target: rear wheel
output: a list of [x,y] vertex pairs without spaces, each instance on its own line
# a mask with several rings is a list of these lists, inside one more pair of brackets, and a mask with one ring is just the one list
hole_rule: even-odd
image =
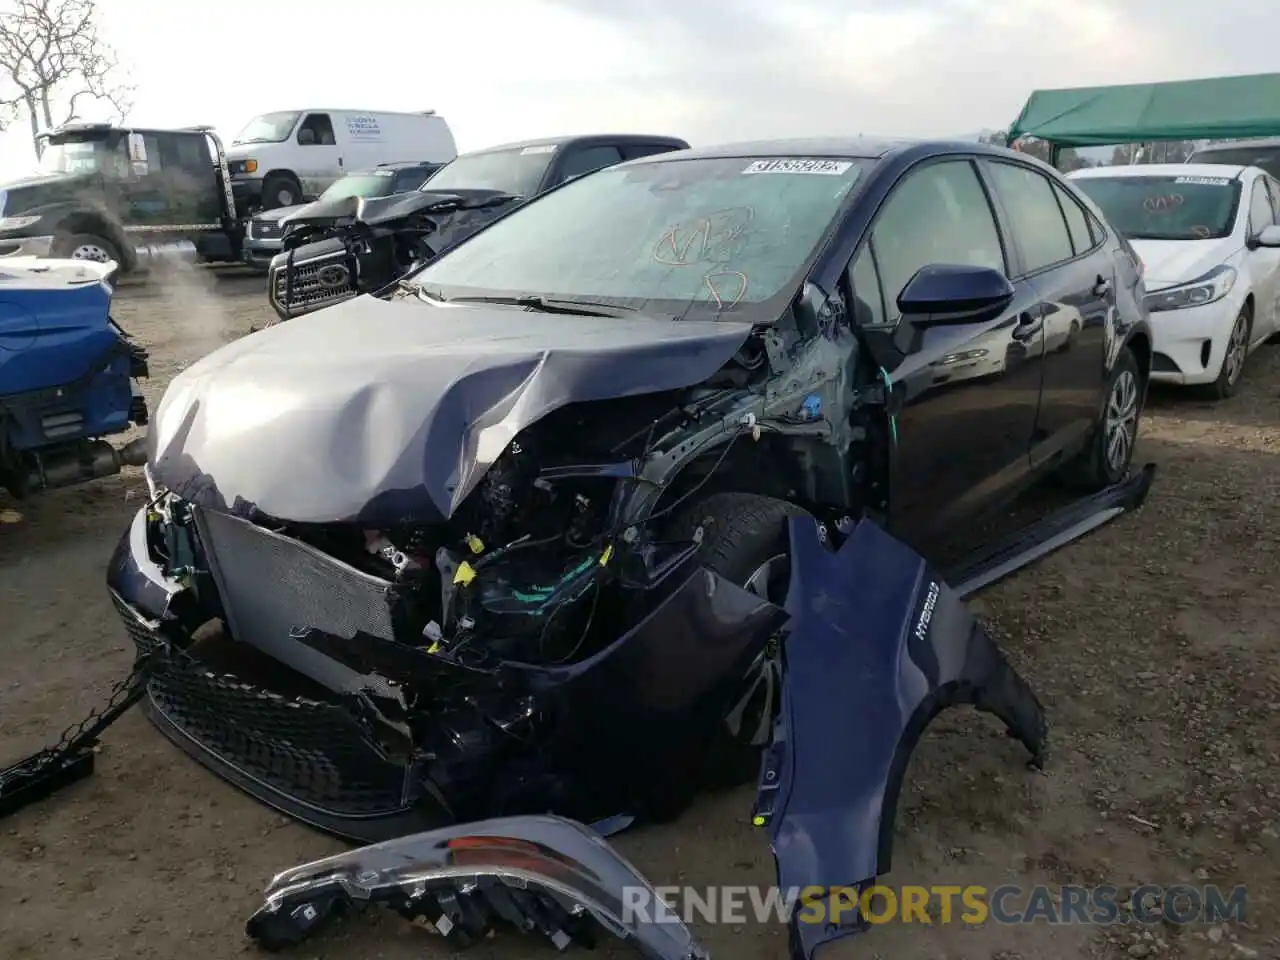
[[301,202],[302,193],[300,185],[293,178],[283,175],[271,175],[264,181],[262,193],[262,210],[269,210],[284,207],[293,206]]
[[[704,530],[698,556],[709,569],[776,605],[784,604],[790,576],[788,525],[791,518],[811,516],[807,511],[787,501],[755,494],[727,493],[710,496],[685,512],[675,524],[674,537],[690,540],[699,526]],[[767,649],[750,666],[724,720],[723,734],[733,753],[746,754],[753,764],[760,748],[769,742],[781,692],[781,670],[777,650]]]

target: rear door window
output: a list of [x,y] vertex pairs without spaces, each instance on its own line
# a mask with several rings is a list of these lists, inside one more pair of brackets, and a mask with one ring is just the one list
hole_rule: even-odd
[[622,156],[617,146],[610,145],[602,145],[571,149],[562,162],[558,180],[563,182],[621,162]]
[[416,190],[426,181],[430,168],[422,167],[400,170],[395,174],[392,193],[408,192]]
[[1057,184],[1053,184],[1053,189],[1064,215],[1075,254],[1079,255],[1093,248],[1097,242],[1091,231],[1087,214],[1076,200]]
[[639,143],[637,144],[629,144],[622,146],[621,151],[624,159],[629,160],[670,152],[677,148],[669,145],[652,143],[648,144]]
[[1023,272],[1032,273],[1049,266],[1071,259],[1075,253],[1069,229],[1050,180],[1041,173],[1020,165],[997,161],[988,163],[988,169],[1023,256]]

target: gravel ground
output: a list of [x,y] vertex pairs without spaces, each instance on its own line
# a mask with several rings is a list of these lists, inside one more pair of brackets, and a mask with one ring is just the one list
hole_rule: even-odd
[[[1141,882],[1249,885],[1249,923],[1212,927],[892,925],[846,942],[824,956],[954,958],[1141,957],[1280,958],[1280,671],[1276,656],[1280,601],[1272,590],[1280,523],[1276,507],[1280,429],[1280,348],[1266,347],[1251,360],[1238,398],[1213,406],[1168,393],[1151,398],[1139,456],[1161,465],[1148,506],[983,595],[975,604],[1012,659],[1039,690],[1053,721],[1054,752],[1043,775],[1025,770],[1020,749],[987,718],[960,712],[936,720],[914,759],[899,819],[893,884],[1110,883],[1129,889]],[[107,733],[94,778],[0,824],[0,954],[7,958],[235,958],[247,951],[242,922],[273,872],[340,847],[264,809],[188,761],[134,713]],[[102,589],[105,562],[143,488],[134,473],[18,505],[24,520],[0,527],[0,603],[6,612],[0,684],[0,761],[26,754],[100,701],[128,666],[131,651]],[[151,402],[180,367],[269,317],[260,279],[208,271],[119,294],[116,316],[152,350]],[[626,833],[617,844],[658,884],[765,884],[773,880],[768,844],[748,826],[749,788],[703,799],[675,825]],[[420,931],[389,917],[360,919],[297,954],[343,960],[444,956],[445,951]],[[753,924],[699,928],[715,956],[746,960],[785,956],[782,928]],[[478,960],[553,955],[510,934],[471,953]],[[631,955],[608,944],[601,955]]]

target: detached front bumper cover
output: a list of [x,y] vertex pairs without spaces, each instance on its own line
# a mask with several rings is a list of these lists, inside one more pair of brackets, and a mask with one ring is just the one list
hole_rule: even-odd
[[263,906],[247,921],[247,934],[261,947],[272,952],[303,941],[331,918],[353,907],[382,904],[444,936],[454,947],[470,946],[501,925],[546,936],[558,950],[576,944],[593,947],[599,929],[633,942],[650,960],[708,960],[709,956],[674,914],[652,910],[661,900],[636,869],[587,826],[554,816],[524,816],[489,820],[391,840],[306,864],[277,875],[267,889]]

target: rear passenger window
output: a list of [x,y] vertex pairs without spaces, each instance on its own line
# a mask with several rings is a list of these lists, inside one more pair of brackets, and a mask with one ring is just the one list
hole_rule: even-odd
[[1002,162],[991,162],[988,167],[1024,257],[1024,270],[1029,273],[1072,258],[1074,252],[1066,221],[1055,197],[1052,183],[1043,175],[1026,167]]
[[990,267],[1004,272],[1006,268],[1000,236],[987,196],[972,164],[967,159],[933,163],[910,173],[894,190],[880,212],[872,229],[872,242],[883,288],[888,323],[896,323],[900,316],[895,302],[907,283],[922,267],[933,264],[952,264]]
[[416,191],[426,179],[429,171],[425,168],[416,168],[398,172],[394,177],[393,186],[393,193]]
[[604,167],[621,162],[622,158],[618,148],[610,145],[586,147],[573,150],[565,157],[560,173],[560,180],[564,181],[593,172]]
[[1057,184],[1053,184],[1054,192],[1060,204],[1066,220],[1074,252],[1078,255],[1090,250],[1096,243],[1090,229],[1086,214],[1078,202]]
[[622,152],[626,160],[670,152],[676,148],[663,144],[630,144],[623,147]]

